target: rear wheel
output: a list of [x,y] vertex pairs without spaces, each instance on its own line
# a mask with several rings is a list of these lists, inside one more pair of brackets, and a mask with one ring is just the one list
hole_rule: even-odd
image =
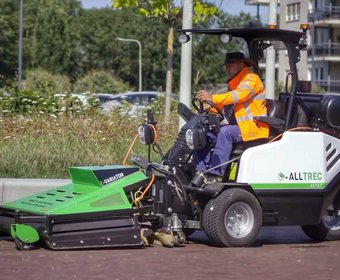
[[248,246],[255,242],[259,231],[262,225],[262,209],[257,199],[252,194],[245,190],[241,189],[230,189],[224,191],[217,197],[209,201],[204,210],[202,224],[203,228],[208,236],[215,245],[223,247],[237,247]]
[[325,241],[340,240],[340,216],[338,213],[339,210],[334,210],[334,206],[330,205],[328,208],[326,213],[322,218],[319,224],[317,225],[302,226],[302,229],[306,235],[315,240],[321,241]]

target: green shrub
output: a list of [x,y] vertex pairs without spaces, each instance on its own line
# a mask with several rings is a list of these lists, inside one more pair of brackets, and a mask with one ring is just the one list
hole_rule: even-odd
[[29,113],[27,114],[36,113],[42,114],[47,113],[57,113],[58,109],[55,97],[48,92],[44,91],[45,95],[41,95],[40,92],[28,89],[23,90],[19,91],[15,89],[10,89],[4,93],[0,97],[0,108],[1,110],[0,114],[23,113]]
[[100,93],[116,93],[125,92],[130,89],[129,85],[125,83],[121,80],[113,75],[105,71],[92,71],[76,81],[74,85],[73,91],[81,93],[83,92]]
[[0,115],[8,115],[19,114],[28,115],[41,114],[39,115],[47,114],[56,117],[59,115],[89,114],[91,115],[99,113],[99,104],[97,100],[92,97],[84,95],[80,96],[73,95],[68,92],[60,94],[53,94],[53,92],[49,90],[38,91],[25,89],[21,91],[14,89],[8,89],[5,94],[0,92]]
[[68,77],[64,75],[51,73],[41,68],[35,69],[27,70],[25,74],[25,78],[23,82],[23,90],[30,90],[37,91],[45,95],[52,94],[67,92],[71,91],[71,85],[70,81]]

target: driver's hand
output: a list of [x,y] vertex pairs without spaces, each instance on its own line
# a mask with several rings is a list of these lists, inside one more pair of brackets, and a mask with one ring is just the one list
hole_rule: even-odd
[[[212,102],[213,102],[212,98],[212,94],[204,90],[200,90],[202,91],[198,91],[196,95],[196,99],[201,102],[205,101],[203,100],[208,100]],[[204,110],[208,110],[212,107],[208,104],[203,102]]]

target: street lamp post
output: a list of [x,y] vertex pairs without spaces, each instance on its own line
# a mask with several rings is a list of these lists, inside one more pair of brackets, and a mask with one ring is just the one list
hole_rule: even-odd
[[[180,102],[186,105],[190,108],[191,104],[191,95],[192,73],[192,40],[190,40],[181,46],[181,61],[180,84]],[[185,0],[183,3],[182,29],[192,29],[193,5],[193,0]],[[183,118],[179,117],[179,131],[185,123]]]
[[20,7],[19,26],[19,50],[18,61],[18,90],[20,91],[22,88],[22,50],[23,32],[23,0],[20,0]]
[[[266,98],[271,99],[275,99],[275,51],[272,45],[267,49],[266,60],[266,75],[265,80]],[[277,23],[277,6],[278,0],[270,0],[269,7],[269,24],[272,25],[276,25]]]
[[142,91],[142,46],[140,41],[135,39],[129,39],[117,37],[116,39],[120,41],[133,42],[137,43],[139,47],[139,91]]

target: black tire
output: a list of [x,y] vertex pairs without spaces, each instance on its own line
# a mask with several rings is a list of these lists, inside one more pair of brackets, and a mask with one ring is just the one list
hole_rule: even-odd
[[263,218],[262,209],[260,204],[254,195],[247,191],[242,189],[229,189],[224,191],[215,198],[209,201],[206,206],[203,213],[202,227],[214,245],[222,247],[241,247],[248,246],[255,242],[262,224]]
[[31,250],[36,248],[35,245],[34,245],[30,243],[26,243],[20,240],[16,237],[15,236],[14,240],[17,250],[24,251]]
[[321,241],[327,241],[340,240],[340,217],[334,210],[334,209],[333,205],[330,205],[326,213],[322,218],[319,224],[315,225],[308,225],[302,226],[302,229],[306,235],[314,240]]

